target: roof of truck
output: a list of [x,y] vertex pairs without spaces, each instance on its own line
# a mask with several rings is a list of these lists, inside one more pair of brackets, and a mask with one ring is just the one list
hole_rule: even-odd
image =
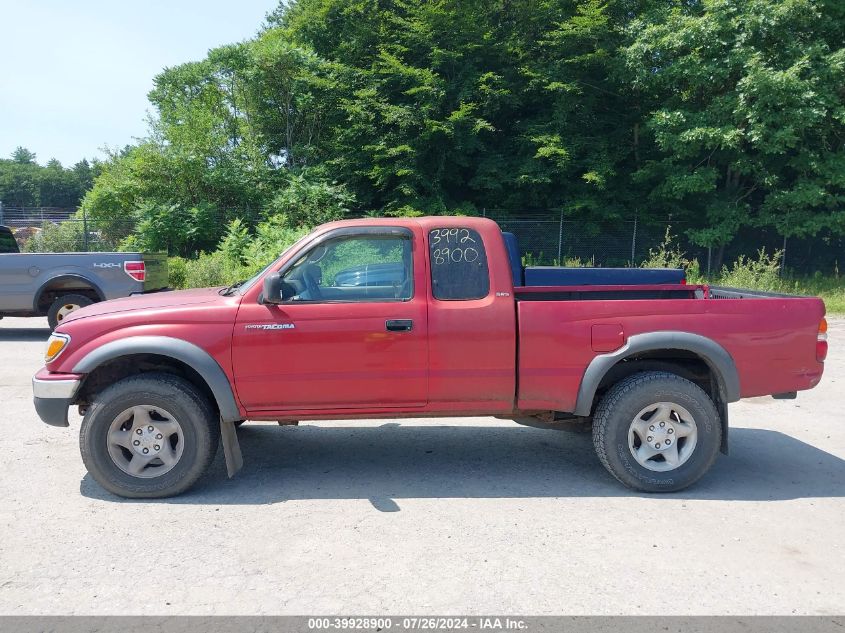
[[488,218],[473,216],[422,216],[420,217],[388,217],[372,218],[368,217],[335,221],[324,224],[319,227],[320,232],[346,227],[367,226],[409,226],[416,224],[424,228],[447,227],[454,227],[477,224],[489,223],[498,226],[494,221]]

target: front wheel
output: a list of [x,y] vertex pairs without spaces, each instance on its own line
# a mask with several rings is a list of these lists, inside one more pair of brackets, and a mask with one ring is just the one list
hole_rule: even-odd
[[596,409],[593,425],[593,443],[600,461],[613,476],[626,486],[644,492],[669,492],[684,489],[702,477],[715,461],[720,447],[722,430],[719,414],[711,398],[696,384],[672,373],[655,371],[635,374],[614,385],[602,399]]
[[180,494],[194,484],[209,466],[218,448],[220,431],[214,410],[204,395],[190,383],[180,377],[163,373],[149,373],[120,380],[97,395],[83,418],[80,435],[80,445],[83,461],[89,473],[106,490],[126,498],[160,498]]

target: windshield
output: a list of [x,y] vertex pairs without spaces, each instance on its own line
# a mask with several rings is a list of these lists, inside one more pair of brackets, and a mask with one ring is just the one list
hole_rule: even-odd
[[268,270],[272,268],[283,258],[290,252],[312,236],[312,232],[302,237],[289,247],[283,251],[281,255],[263,268],[253,276],[238,286],[237,291],[242,295],[262,277]]

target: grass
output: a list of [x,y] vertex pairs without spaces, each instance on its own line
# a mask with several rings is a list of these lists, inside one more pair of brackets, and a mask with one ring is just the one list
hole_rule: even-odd
[[845,280],[836,271],[834,275],[825,276],[819,272],[812,276],[796,276],[789,273],[783,274],[781,270],[782,252],[778,251],[769,256],[762,248],[755,257],[741,256],[730,265],[723,266],[717,274],[708,276],[701,273],[698,260],[686,258],[667,229],[663,243],[656,249],[650,251],[647,259],[641,266],[646,267],[659,267],[684,268],[689,282],[751,289],[756,290],[800,295],[817,296],[824,300],[828,316],[845,316]]
[[835,316],[845,316],[845,279],[834,277],[819,276],[806,279],[787,280],[789,287],[788,292],[806,295],[819,296],[824,300],[828,315]]
[[726,286],[797,295],[820,297],[825,302],[827,316],[845,317],[845,279],[829,276],[800,277],[788,276],[780,279],[778,284],[749,282],[743,283],[737,283],[737,279],[720,275],[708,277],[704,276],[690,281],[690,283],[708,284],[715,286]]

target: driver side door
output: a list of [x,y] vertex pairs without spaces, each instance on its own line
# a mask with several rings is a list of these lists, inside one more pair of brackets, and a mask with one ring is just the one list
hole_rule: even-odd
[[234,372],[239,399],[250,412],[259,413],[348,409],[424,408],[428,398],[428,336],[425,273],[419,260],[419,241],[410,229],[388,226],[347,228],[330,232],[281,269],[284,302],[278,305],[243,301],[237,317],[232,346]]

